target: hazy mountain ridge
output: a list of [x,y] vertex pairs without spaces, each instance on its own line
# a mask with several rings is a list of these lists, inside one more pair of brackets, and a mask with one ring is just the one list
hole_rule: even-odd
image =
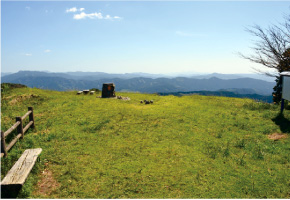
[[[228,79],[226,80],[214,77],[201,79],[184,77],[166,78],[148,78],[144,77],[124,78],[101,78],[101,72],[90,73],[92,78],[86,78],[88,74],[85,72],[77,77],[76,72],[67,74],[68,73],[52,73],[42,72],[20,71],[20,72],[8,75],[1,78],[1,82],[16,83],[27,85],[28,87],[32,87],[62,91],[71,90],[80,90],[92,88],[102,88],[102,84],[108,82],[114,82],[116,86],[116,91],[130,91],[146,93],[169,92],[177,92],[182,91],[184,92],[205,90],[210,91],[215,91],[223,89],[232,89],[230,88],[251,90],[252,95],[254,93],[262,95],[270,95],[275,84],[274,82],[269,82],[257,79],[247,78]],[[100,75],[100,78],[94,78],[94,75]]]
[[16,77],[29,76],[36,76],[61,77],[70,79],[81,80],[98,80],[108,78],[115,78],[128,79],[141,77],[146,78],[150,78],[154,79],[159,78],[171,78],[182,77],[200,79],[207,79],[215,77],[226,80],[231,79],[246,78],[250,78],[262,80],[270,82],[274,82],[275,78],[267,76],[260,74],[228,74],[214,73],[208,74],[186,73],[179,73],[163,74],[159,74],[141,73],[143,72],[136,73],[114,74],[102,72],[84,72],[80,71],[72,72],[63,72],[55,73],[57,72],[39,71],[28,71],[24,70],[16,73],[9,73],[1,72],[1,78],[8,75],[12,75]]
[[57,73],[55,72],[35,71],[29,71],[23,70],[16,73],[1,73],[1,77],[9,76],[11,78],[20,78],[24,76],[43,77],[60,77],[69,79],[80,80],[98,80],[108,78],[116,78],[127,79],[139,77],[152,78],[158,78],[166,76],[167,77],[171,77],[164,75],[160,74],[138,73],[133,73],[117,74],[113,74],[102,72],[83,72],[79,71],[75,72],[61,72]]
[[9,75],[14,73],[8,72],[1,72],[1,77]]
[[205,79],[211,78],[214,77],[227,80],[230,79],[246,78],[250,78],[262,80],[269,82],[273,82],[275,81],[275,77],[271,77],[261,74],[227,74],[213,73],[211,74],[199,75],[191,76],[192,78]]

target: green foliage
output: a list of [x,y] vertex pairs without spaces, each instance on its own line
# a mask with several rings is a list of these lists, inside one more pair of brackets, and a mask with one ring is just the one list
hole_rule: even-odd
[[21,84],[7,83],[1,83],[1,89],[6,90],[17,88],[24,88],[28,86],[26,86]]
[[[28,105],[34,108],[36,129],[27,131],[24,139],[17,142],[15,146],[8,152],[8,157],[1,160],[1,179],[5,175],[21,155],[25,149],[42,147],[41,162],[37,162],[24,187],[20,194],[19,198],[147,198],[289,198],[290,182],[290,137],[276,141],[269,140],[267,136],[273,133],[283,133],[289,136],[289,127],[290,113],[286,109],[283,115],[278,115],[280,107],[270,104],[258,103],[248,99],[241,99],[221,97],[208,97],[196,95],[180,97],[133,93],[117,93],[118,96],[128,96],[132,100],[106,99],[98,98],[94,95],[76,95],[76,92],[60,92],[26,88],[18,88],[7,91],[2,97],[1,129],[6,130],[15,123],[15,116],[21,116],[26,113]],[[57,183],[55,188],[46,185],[49,191],[41,194],[38,184],[44,177],[43,170],[49,170]],[[155,103],[146,105],[139,102],[145,99],[152,99]]]

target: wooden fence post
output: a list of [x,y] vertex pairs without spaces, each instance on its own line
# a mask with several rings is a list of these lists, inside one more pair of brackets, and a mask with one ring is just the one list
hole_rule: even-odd
[[29,121],[33,121],[33,125],[32,123],[31,128],[35,128],[34,118],[33,111],[33,107],[28,107],[28,111],[31,111],[31,114],[29,116]]
[[5,140],[4,133],[5,132],[1,131],[1,152],[4,153],[4,157],[8,156],[7,155],[6,145]]
[[20,133],[21,133],[21,139],[25,138],[24,137],[23,124],[22,117],[16,117],[16,122],[18,122],[19,120],[20,123],[18,127],[17,128],[17,132]]

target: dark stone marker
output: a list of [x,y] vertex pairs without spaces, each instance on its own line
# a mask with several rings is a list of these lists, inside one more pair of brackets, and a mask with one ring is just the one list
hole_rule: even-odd
[[84,95],[85,94],[87,94],[91,91],[89,90],[83,90]]
[[104,83],[102,89],[102,98],[116,97],[115,96],[115,87],[114,83]]

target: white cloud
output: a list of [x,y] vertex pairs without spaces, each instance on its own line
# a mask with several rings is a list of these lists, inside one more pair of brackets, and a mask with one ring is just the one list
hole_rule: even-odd
[[105,17],[101,14],[103,13],[98,13],[98,12],[87,14],[89,13],[82,12],[79,14],[75,14],[73,18],[77,20],[89,18],[92,19],[105,19],[110,20],[117,19],[121,19],[121,17],[117,16],[111,17],[110,15],[106,15]]
[[76,20],[81,19],[89,18],[93,19],[95,18],[99,19],[103,19],[102,13],[97,13],[97,12],[89,14],[84,13],[86,12],[81,12],[80,14],[76,14],[74,15],[74,19],[78,19]]
[[66,10],[67,13],[72,12],[77,12],[79,10],[75,7],[67,9]]
[[81,11],[79,12],[81,12],[85,10],[85,8],[81,8],[79,9],[75,7],[71,7],[73,8],[66,9],[66,13],[75,12]]
[[48,49],[43,52],[48,53],[52,51]]
[[106,14],[105,18],[101,12],[87,13],[84,12],[85,8],[79,8],[79,9],[76,7],[71,7],[73,8],[66,9],[66,13],[69,13],[74,12],[72,13],[79,12],[77,11],[81,12],[77,14],[74,14],[73,19],[79,20],[82,19],[90,18],[91,19],[102,19],[111,20],[118,19],[122,19],[121,17],[117,16],[111,17],[113,16],[107,15]]
[[79,14],[75,14],[73,18],[78,20],[81,19],[89,18],[94,19],[94,18],[103,19],[103,17],[101,13],[97,13],[97,12],[89,14],[84,13],[86,12],[82,12]]
[[106,15],[105,19],[111,19],[111,16],[110,15]]
[[28,6],[25,7],[26,10],[30,10],[32,8]]
[[122,18],[118,16],[111,17],[113,16],[107,15],[106,14],[105,18],[101,12],[87,13],[84,12],[85,8],[79,8],[79,9],[76,7],[71,7],[73,8],[66,9],[66,13],[74,12],[78,12],[78,11],[82,13],[74,14],[73,19],[79,20],[82,19],[90,18],[91,19],[105,19],[109,20],[120,19]]
[[30,53],[26,53],[25,56],[32,56],[32,54]]

